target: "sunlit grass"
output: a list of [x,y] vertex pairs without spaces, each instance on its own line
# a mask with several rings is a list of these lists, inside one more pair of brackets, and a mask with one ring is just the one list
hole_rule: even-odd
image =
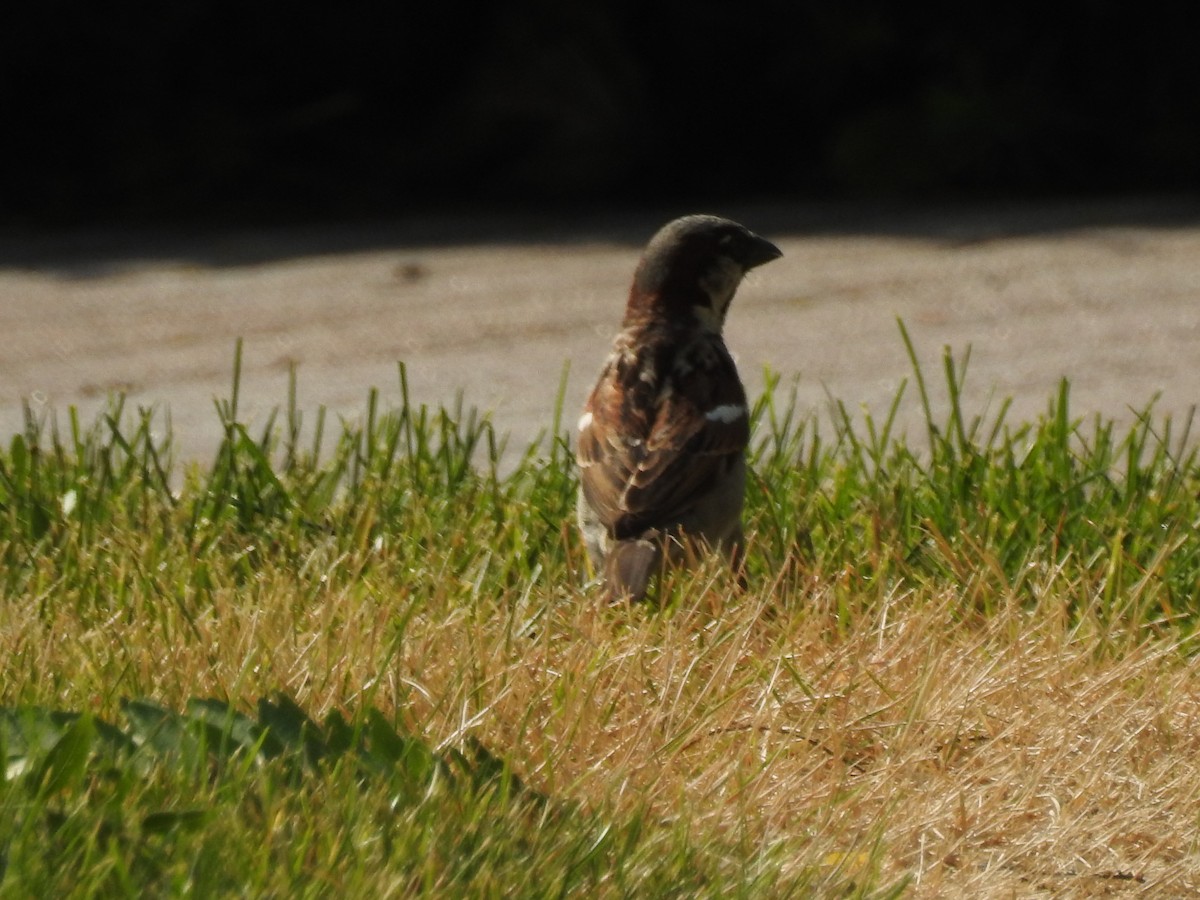
[[[180,893],[411,895],[491,893],[727,896],[912,894],[974,896],[1157,890],[1176,897],[1200,893],[1195,825],[1200,816],[1200,702],[1192,646],[1200,583],[1200,471],[1187,429],[1146,411],[1129,431],[1072,417],[1065,381],[1036,422],[972,415],[959,402],[968,356],[946,354],[937,388],[915,362],[912,383],[878,419],[832,400],[830,416],[798,408],[775,378],[756,406],[749,508],[750,588],[742,593],[716,564],[666,578],[650,605],[606,608],[588,585],[583,551],[571,524],[575,479],[559,415],[536,446],[507,453],[487,418],[467,408],[429,409],[405,402],[386,411],[369,395],[361,425],[304,422],[293,389],[278,416],[256,435],[238,421],[238,360],[230,398],[216,404],[225,439],[210,466],[180,471],[172,461],[169,422],[118,401],[96,424],[36,419],[0,453],[0,744],[7,763],[0,789],[0,896]],[[907,400],[927,410],[924,435],[895,434],[896,411]],[[947,421],[933,421],[935,389],[950,399]]]

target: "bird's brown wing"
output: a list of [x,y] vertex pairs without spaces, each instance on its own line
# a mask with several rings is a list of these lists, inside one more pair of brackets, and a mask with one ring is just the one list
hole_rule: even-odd
[[745,395],[731,358],[721,343],[715,339],[698,348],[693,345],[681,351],[689,353],[690,367],[669,369],[655,391],[641,390],[645,378],[638,384],[624,384],[612,365],[602,376],[588,404],[591,420],[580,432],[578,450],[584,496],[616,539],[637,537],[648,529],[670,527],[728,469],[730,458],[741,454],[750,440]]

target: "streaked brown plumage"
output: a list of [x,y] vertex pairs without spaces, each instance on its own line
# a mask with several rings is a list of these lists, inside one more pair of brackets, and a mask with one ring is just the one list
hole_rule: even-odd
[[650,240],[635,273],[621,329],[580,419],[577,452],[581,481],[577,507],[578,520],[594,565],[603,573],[609,598],[641,599],[664,560],[682,560],[705,548],[718,548],[739,562],[742,542],[741,522],[749,425],[745,393],[721,333],[727,309],[745,272],[780,256],[779,248],[734,222],[714,216],[689,216],[669,222]]

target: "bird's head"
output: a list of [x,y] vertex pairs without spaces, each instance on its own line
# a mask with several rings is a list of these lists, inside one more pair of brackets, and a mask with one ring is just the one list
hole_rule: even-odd
[[720,333],[730,303],[745,273],[783,255],[775,245],[731,220],[709,215],[690,215],[671,221],[660,229],[648,243],[635,273],[626,314],[626,324],[665,317],[673,321],[687,321],[690,316],[703,328]]

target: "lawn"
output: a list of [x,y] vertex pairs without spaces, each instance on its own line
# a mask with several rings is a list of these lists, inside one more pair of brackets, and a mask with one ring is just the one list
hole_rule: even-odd
[[[880,418],[832,399],[827,410],[800,409],[777,378],[756,404],[749,505],[749,587],[744,591],[716,564],[666,577],[652,603],[611,607],[599,603],[572,520],[575,480],[568,438],[557,417],[531,448],[506,448],[486,417],[468,409],[380,408],[372,392],[360,422],[306,421],[293,391],[271,423],[252,434],[238,419],[238,362],[229,398],[216,404],[225,439],[211,466],[181,469],[173,461],[167,412],[128,409],[119,397],[96,423],[33,417],[0,455],[0,896],[864,896],[1200,896],[1200,696],[1194,631],[1200,607],[1200,469],[1187,426],[1145,411],[1131,429],[1072,418],[1066,382],[1034,422],[1007,422],[1004,403],[975,415],[958,400],[970,354],[946,354],[936,379],[918,368]],[[925,405],[926,433],[895,434],[894,412],[906,401]],[[934,422],[932,393],[948,394],[950,415]]]

